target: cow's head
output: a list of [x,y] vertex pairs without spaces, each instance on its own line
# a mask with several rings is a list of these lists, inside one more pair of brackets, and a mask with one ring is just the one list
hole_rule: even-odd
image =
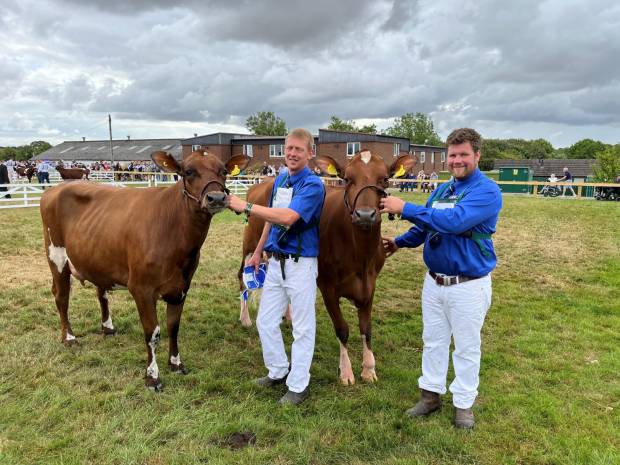
[[194,152],[182,161],[178,163],[172,155],[159,151],[151,154],[152,159],[157,166],[165,172],[174,173],[182,177],[183,193],[189,199],[195,201],[202,210],[215,214],[226,208],[226,198],[228,191],[225,186],[226,176],[229,172],[244,170],[250,159],[244,155],[237,155],[223,164],[219,158],[206,152]]
[[379,202],[381,198],[386,196],[389,178],[402,176],[411,169],[415,162],[412,156],[407,154],[399,157],[391,166],[387,165],[381,156],[373,154],[367,150],[362,150],[349,160],[345,167],[329,156],[320,156],[316,158],[316,163],[322,173],[336,176],[345,181],[344,202],[354,225],[363,228],[369,228],[380,223]]

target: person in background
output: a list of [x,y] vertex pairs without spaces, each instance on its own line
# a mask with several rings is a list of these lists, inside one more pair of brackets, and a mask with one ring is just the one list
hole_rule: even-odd
[[[573,183],[573,177],[567,167],[563,167],[563,172],[564,176],[563,177],[558,179],[558,183],[559,182]],[[563,186],[563,192],[562,196],[564,197],[566,193],[567,189],[570,189],[572,196],[576,196],[572,186],[570,185],[566,185],[568,186]]]
[[[5,163],[5,161],[0,159],[0,185],[5,184],[10,184],[11,181],[8,168]],[[0,192],[8,192],[8,186],[0,186]],[[11,198],[11,194],[6,194],[3,198]]]

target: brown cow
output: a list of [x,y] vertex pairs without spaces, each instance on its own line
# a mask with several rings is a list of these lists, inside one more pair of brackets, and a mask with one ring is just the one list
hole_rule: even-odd
[[31,165],[26,165],[28,166],[18,166],[14,167],[15,172],[16,172],[19,177],[25,177],[27,178],[29,183],[31,183],[31,180],[33,176],[37,173],[37,171],[36,167]]
[[[387,194],[388,179],[397,173],[401,175],[411,169],[416,160],[409,154],[400,156],[389,168],[382,158],[363,150],[354,156],[344,168],[331,157],[319,156],[315,162],[323,173],[335,174],[346,182],[346,186],[328,188],[320,224],[320,246],[318,259],[319,271],[317,281],[340,344],[340,381],[346,385],[355,383],[347,348],[349,328],[341,313],[340,298],[345,298],[352,302],[358,310],[359,326],[363,344],[362,380],[376,382],[375,362],[371,347],[371,315],[376,279],[386,259],[381,240],[381,216],[379,212],[379,199]],[[244,258],[258,241],[263,224],[257,217],[250,217],[244,236]],[[248,191],[248,201],[265,205],[269,198],[273,179]],[[247,308],[244,316],[242,307],[241,322],[250,321]]]
[[43,222],[46,253],[53,278],[52,290],[60,316],[62,341],[67,345],[75,344],[76,339],[68,319],[68,306],[71,275],[82,282],[90,280],[96,287],[101,310],[102,329],[105,335],[115,333],[108,309],[107,292],[117,288],[127,288],[135,300],[144,332],[148,359],[145,382],[146,386],[156,391],[162,389],[155,353],[160,337],[160,330],[157,319],[156,302],[161,297],[167,304],[167,326],[169,338],[169,366],[172,372],[185,373],[177,345],[177,338],[183,305],[199,260],[201,246],[205,240],[213,215],[226,207],[225,181],[227,170],[236,165],[244,168],[249,159],[243,155],[234,157],[224,166],[217,157],[195,152],[180,163],[164,152],[155,152],[150,156],[162,170],[180,175],[182,180],[167,188],[127,189],[83,182],[63,183],[45,192],[41,198],[41,213]]
[[82,179],[89,180],[89,176],[90,170],[86,168],[64,168],[64,164],[60,163],[55,167],[58,172],[63,180],[75,180]]

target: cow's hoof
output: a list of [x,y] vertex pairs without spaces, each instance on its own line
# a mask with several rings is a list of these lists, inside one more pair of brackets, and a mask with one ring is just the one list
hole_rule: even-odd
[[188,374],[188,370],[186,368],[182,363],[177,365],[169,363],[169,367],[171,372],[175,374],[185,375]]
[[355,383],[355,378],[352,371],[350,370],[347,372],[340,371],[340,377],[339,375],[340,383],[345,386],[354,385]]
[[377,376],[374,368],[369,369],[365,368],[362,369],[361,376],[364,382],[373,383],[378,381],[378,377]]
[[114,328],[110,328],[103,326],[102,325],[102,329],[104,337],[113,336],[117,335],[116,334],[116,329]]
[[145,381],[145,386],[150,390],[153,392],[160,392],[163,390],[163,386],[161,382],[161,379],[159,378],[154,379],[146,376]]
[[63,342],[63,343],[65,347],[71,347],[76,346],[79,344],[77,339],[74,337],[71,339],[65,339]]

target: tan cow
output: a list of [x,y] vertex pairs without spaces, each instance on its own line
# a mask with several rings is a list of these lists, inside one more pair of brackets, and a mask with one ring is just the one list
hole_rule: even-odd
[[[371,315],[376,279],[386,259],[381,240],[381,216],[379,212],[379,199],[387,194],[388,180],[396,174],[402,175],[411,169],[415,162],[414,158],[408,154],[400,156],[389,168],[382,158],[366,150],[354,156],[344,167],[330,157],[317,156],[316,163],[323,173],[335,175],[344,180],[345,186],[328,188],[320,222],[320,246],[318,259],[319,269],[317,281],[340,344],[340,381],[345,385],[354,384],[355,380],[347,348],[349,329],[340,309],[340,299],[345,298],[352,302],[358,310],[359,326],[363,344],[362,379],[369,382],[376,382],[375,361],[371,348]],[[262,220],[251,216],[244,235],[243,258],[254,249],[262,231]],[[264,205],[268,202],[274,180],[270,180],[248,191],[248,201]],[[247,309],[242,303],[240,319],[245,326],[251,322]]]
[[115,332],[108,308],[107,292],[119,288],[127,288],[135,301],[143,328],[147,353],[146,386],[156,391],[162,388],[155,352],[160,338],[160,328],[157,320],[156,303],[160,297],[167,303],[167,325],[169,340],[169,367],[172,372],[186,373],[176,344],[183,305],[199,260],[201,246],[206,238],[212,216],[226,207],[225,182],[227,171],[235,165],[245,168],[249,159],[243,155],[232,158],[225,167],[217,157],[195,152],[180,163],[164,152],[155,152],[150,157],[164,171],[178,174],[181,178],[175,185],[165,188],[129,189],[78,181],[59,185],[45,192],[40,202],[44,231],[45,249],[52,276],[52,289],[61,320],[61,340],[68,346],[77,342],[69,321],[68,310],[71,276],[82,282],[89,281],[95,285],[101,309],[102,331],[107,335]]

